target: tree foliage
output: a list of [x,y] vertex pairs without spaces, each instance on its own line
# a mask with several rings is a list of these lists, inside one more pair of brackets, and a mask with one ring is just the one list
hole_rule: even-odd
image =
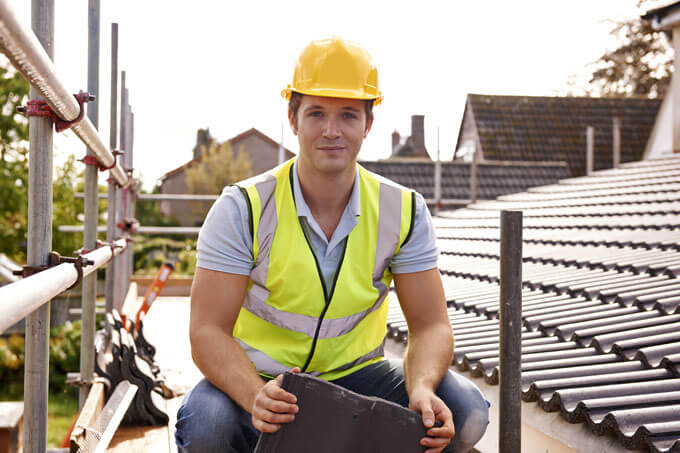
[[[673,70],[673,50],[667,33],[653,30],[651,23],[637,16],[626,21],[617,22],[610,33],[616,37],[618,45],[615,49],[606,51],[593,65],[593,69],[586,92],[590,95],[612,97],[643,97],[662,98],[670,86],[670,81]],[[638,0],[637,7],[643,12],[650,3],[649,0]]]
[[[16,113],[16,107],[25,104],[28,98],[29,85],[4,57],[0,56],[0,251],[18,262],[25,262],[27,229],[28,195],[28,119]],[[75,197],[76,190],[83,185],[83,170],[78,170],[75,156],[70,156],[56,171],[53,183],[53,208],[52,249],[64,255],[69,255],[82,246],[82,234],[62,233],[58,231],[58,225],[72,225],[78,223],[78,215],[83,212],[83,202]],[[105,211],[105,203],[100,202],[100,214]]]
[[18,260],[23,260],[25,253],[27,226],[28,172],[28,151],[27,147],[28,133],[28,121],[16,113],[16,107],[25,103],[28,96],[29,85],[18,72],[13,69],[6,58],[0,56],[0,216],[0,251]]
[[[225,186],[250,177],[252,172],[252,164],[242,145],[235,154],[230,143],[226,142],[218,144],[213,140],[208,147],[202,146],[201,158],[186,170],[186,182],[189,193],[196,194],[219,194]],[[198,212],[206,212],[210,204],[209,202],[199,202],[196,208]]]
[[[58,231],[59,225],[75,225],[80,223],[78,215],[84,211],[84,200],[76,198],[76,190],[84,185],[83,170],[78,171],[76,167],[77,163],[75,156],[70,155],[63,164],[57,169],[53,184],[53,206],[52,229],[52,249],[63,255],[71,256],[74,251],[82,247],[83,243],[83,235],[79,233],[67,233]],[[99,200],[99,219],[106,210],[104,202]],[[100,190],[105,190],[105,186],[100,186]]]

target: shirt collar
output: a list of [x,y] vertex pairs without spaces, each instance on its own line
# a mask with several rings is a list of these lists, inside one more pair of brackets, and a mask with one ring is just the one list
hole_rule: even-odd
[[[293,165],[293,187],[296,207],[298,217],[312,217],[311,211],[306,202],[302,193],[298,173],[298,160],[296,159]],[[359,169],[356,168],[355,172],[355,177],[352,192],[346,208],[351,215],[359,216],[361,204],[359,184],[360,176]]]

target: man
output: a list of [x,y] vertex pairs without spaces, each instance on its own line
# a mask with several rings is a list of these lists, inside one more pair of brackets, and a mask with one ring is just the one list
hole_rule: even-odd
[[[383,99],[378,89],[377,71],[368,54],[355,44],[337,38],[312,42],[300,55],[292,82],[282,93],[289,102],[288,120],[301,145],[298,157],[264,174],[225,189],[210,211],[199,236],[197,269],[192,290],[190,330],[193,359],[205,377],[186,397],[178,415],[176,439],[181,452],[209,451],[252,452],[260,432],[276,432],[283,424],[293,422],[299,410],[295,396],[280,388],[282,371],[312,373],[361,394],[382,397],[420,412],[428,434],[417,445],[404,447],[404,451],[467,451],[484,433],[488,420],[488,405],[477,388],[468,380],[447,370],[453,354],[453,338],[438,268],[434,229],[422,196],[356,166],[357,156],[373,122],[372,108]],[[409,328],[409,342],[405,360],[386,361],[383,357],[387,309],[387,294],[392,280]]]

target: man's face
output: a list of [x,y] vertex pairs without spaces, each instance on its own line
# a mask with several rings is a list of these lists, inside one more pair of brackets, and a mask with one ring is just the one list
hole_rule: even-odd
[[332,174],[350,170],[353,171],[363,140],[367,135],[372,124],[372,117],[367,120],[365,110],[364,101],[352,99],[322,97],[303,95],[297,114],[297,123],[289,111],[289,120],[294,133],[298,136],[300,151],[299,157],[308,167],[322,173]]

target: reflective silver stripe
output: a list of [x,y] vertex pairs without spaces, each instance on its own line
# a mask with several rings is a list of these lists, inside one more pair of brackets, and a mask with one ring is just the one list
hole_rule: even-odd
[[[263,352],[252,347],[238,338],[233,338],[239,343],[246,353],[258,372],[271,376],[276,376],[290,369]],[[324,373],[343,371],[354,367],[369,360],[384,356],[384,350],[385,338],[382,343],[375,349],[351,362]],[[305,373],[314,376],[319,376],[325,372],[313,371]]]
[[275,201],[274,191],[276,187],[276,178],[270,174],[265,174],[261,181],[255,185],[260,198],[261,212],[259,223],[257,229],[257,236],[259,247],[258,257],[254,267],[251,272],[250,277],[252,281],[264,287],[266,282],[269,264],[269,255],[277,224],[276,199]]
[[401,189],[385,183],[380,183],[380,190],[379,213],[377,244],[373,275],[373,284],[381,293],[387,290],[381,280],[385,271],[388,266],[399,243],[401,223]]
[[269,323],[288,330],[302,333],[313,339],[315,333],[318,317],[310,316],[283,311],[272,306],[265,302],[269,295],[269,291],[260,285],[254,283],[246,296],[244,303],[243,308]]
[[263,352],[253,348],[238,338],[234,337],[234,338],[242,347],[255,367],[257,371],[272,376],[276,376],[284,372],[290,370]]
[[[386,297],[388,289],[382,281],[383,275],[398,245],[400,237],[401,215],[401,189],[391,185],[380,183],[380,206],[378,226],[378,236],[373,276],[373,285],[379,292],[378,297],[372,306],[364,311],[340,318],[324,318],[319,331],[318,338],[325,339],[338,337],[347,333],[354,329],[358,323],[375,310],[379,309]],[[268,261],[268,257],[263,257],[251,273],[251,278],[254,282],[244,302],[244,308],[264,320],[272,324],[285,329],[301,333],[313,338],[315,334],[318,321],[318,317],[305,315],[283,311],[273,307],[266,302],[269,292],[265,289]],[[268,210],[264,208],[258,233],[258,239],[266,237],[266,233],[261,234],[263,230],[267,231],[271,226],[275,229],[276,212],[274,206],[273,223],[263,227],[262,223]],[[260,257],[264,246],[261,242]],[[271,243],[266,248],[268,254]],[[269,236],[273,238],[273,230]]]

